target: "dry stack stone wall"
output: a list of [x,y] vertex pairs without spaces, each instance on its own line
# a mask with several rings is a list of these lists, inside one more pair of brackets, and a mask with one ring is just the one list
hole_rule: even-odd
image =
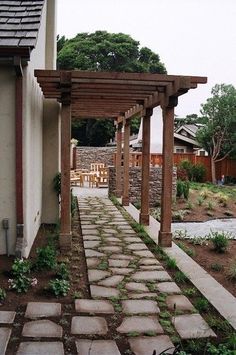
[[[158,167],[158,168],[152,167],[154,168],[150,168],[150,186],[149,193],[150,203],[150,207],[154,207],[158,203],[160,203],[161,197],[161,192],[162,172],[162,168]],[[133,203],[139,202],[141,199],[141,167],[130,167],[130,202]],[[115,167],[109,167],[109,194],[114,194],[116,188],[115,184],[116,178],[116,172]],[[176,169],[174,169],[173,174],[173,197],[175,196],[176,190]],[[122,172],[122,189],[123,187],[123,170]]]
[[95,162],[103,163],[107,166],[113,166],[114,164],[114,154],[116,150],[116,147],[89,147],[85,146],[87,147],[77,147],[76,156],[76,169],[90,169],[91,162],[92,163],[97,163]]

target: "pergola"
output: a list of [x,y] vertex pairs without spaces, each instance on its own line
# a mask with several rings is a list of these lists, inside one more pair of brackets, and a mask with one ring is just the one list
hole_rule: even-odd
[[[70,189],[70,155],[71,119],[94,118],[112,118],[116,120],[117,134],[116,179],[116,197],[122,197],[122,204],[125,206],[129,205],[129,152],[130,120],[139,114],[143,119],[142,156],[141,210],[140,215],[140,223],[149,225],[149,182],[150,160],[150,119],[154,108],[160,105],[163,112],[163,155],[162,180],[161,218],[159,236],[159,242],[161,246],[171,246],[172,239],[171,230],[172,177],[173,166],[174,109],[178,102],[178,96],[185,94],[190,89],[196,88],[198,84],[203,84],[207,82],[207,77],[163,75],[159,74],[74,71],[40,70],[36,70],[35,75],[42,89],[45,98],[56,99],[61,103],[61,224],[60,245],[62,249],[69,249],[71,245]],[[121,187],[121,178],[122,126],[124,126],[124,136],[123,191]]]

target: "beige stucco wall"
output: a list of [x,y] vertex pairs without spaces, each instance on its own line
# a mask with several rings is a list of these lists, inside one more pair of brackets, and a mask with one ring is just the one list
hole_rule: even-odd
[[0,67],[0,164],[1,162],[0,169],[0,254],[6,254],[5,241],[5,234],[2,228],[2,218],[9,218],[10,227],[9,230],[9,245],[10,253],[14,255],[16,232],[16,219],[15,196],[15,118],[15,74],[13,68],[4,67]]

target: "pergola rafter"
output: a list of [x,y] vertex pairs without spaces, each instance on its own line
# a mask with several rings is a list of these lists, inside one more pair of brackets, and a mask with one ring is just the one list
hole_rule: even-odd
[[[116,173],[117,179],[121,177],[121,126],[125,126],[124,141],[124,157],[123,196],[122,200],[124,205],[129,204],[129,144],[130,120],[137,115],[143,117],[143,152],[140,223],[149,224],[149,199],[148,195],[149,185],[150,126],[150,119],[153,108],[160,105],[163,111],[163,152],[162,187],[161,220],[159,235],[161,246],[171,246],[171,212],[172,190],[173,145],[174,108],[178,103],[178,97],[186,93],[190,89],[196,88],[198,84],[203,84],[207,82],[207,77],[191,76],[179,76],[160,74],[138,73],[124,73],[102,72],[43,70],[36,70],[35,75],[45,97],[57,99],[62,105],[62,148],[61,154],[62,158],[62,183],[61,196],[62,200],[61,231],[61,247],[70,245],[70,218],[69,214],[70,194],[70,181],[68,161],[70,161],[69,147],[70,141],[70,121],[85,118],[112,118],[116,120],[117,126],[117,150]],[[121,184],[116,180],[117,196],[121,197]]]

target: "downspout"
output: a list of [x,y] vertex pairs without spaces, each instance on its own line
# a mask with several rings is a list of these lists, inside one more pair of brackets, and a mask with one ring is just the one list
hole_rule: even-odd
[[21,258],[22,256],[23,245],[24,229],[23,199],[23,73],[21,60],[21,56],[14,56],[14,65],[16,74],[15,91],[15,165],[16,171],[15,175],[16,191],[16,239],[15,256]]

